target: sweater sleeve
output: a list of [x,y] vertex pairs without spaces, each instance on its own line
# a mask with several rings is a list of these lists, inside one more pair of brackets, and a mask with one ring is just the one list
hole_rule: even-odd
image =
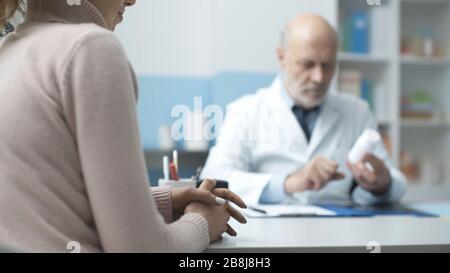
[[152,187],[151,189],[151,193],[156,204],[159,212],[164,218],[167,224],[168,223],[172,222],[173,216],[173,212],[170,187]]
[[203,251],[209,243],[208,225],[204,217],[194,213],[185,215],[172,224],[166,224],[156,208],[155,195],[149,194],[147,173],[139,134],[136,110],[136,101],[137,91],[133,84],[133,76],[123,49],[118,41],[109,31],[101,30],[91,32],[78,39],[62,68],[64,79],[61,84],[61,96],[62,110],[70,131],[77,145],[82,174],[98,234],[105,252],[196,252]]

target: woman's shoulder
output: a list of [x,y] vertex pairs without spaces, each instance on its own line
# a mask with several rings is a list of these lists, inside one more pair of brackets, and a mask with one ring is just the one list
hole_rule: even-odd
[[85,49],[115,51],[111,53],[121,54],[125,54],[120,42],[111,31],[95,24],[72,24],[50,23],[40,23],[19,27],[17,33],[19,37],[29,37],[33,47],[41,52],[46,52],[46,54],[56,54],[61,57],[73,54],[80,50]]
[[108,43],[116,44],[120,44],[120,43],[110,30],[108,30],[95,24],[48,24],[44,30],[54,43],[60,43],[61,46],[69,47],[80,46],[85,44],[89,42],[90,40],[103,41],[103,44]]
[[[46,23],[31,26],[32,29],[28,29],[29,33],[24,36],[34,36],[31,42],[33,46],[40,54],[45,53],[43,58],[52,59],[58,69],[64,67],[75,58],[86,56],[90,57],[95,56],[96,59],[108,59],[119,60],[128,64],[126,54],[120,42],[111,31],[94,24],[70,24]],[[28,31],[24,28],[23,33]]]

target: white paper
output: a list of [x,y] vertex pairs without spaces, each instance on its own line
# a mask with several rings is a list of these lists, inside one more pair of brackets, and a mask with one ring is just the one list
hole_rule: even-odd
[[[294,216],[292,217],[299,216],[335,216],[336,214],[335,212],[317,206],[305,205],[259,205],[253,206],[243,212],[249,217],[279,217]],[[266,211],[264,213],[260,211]]]

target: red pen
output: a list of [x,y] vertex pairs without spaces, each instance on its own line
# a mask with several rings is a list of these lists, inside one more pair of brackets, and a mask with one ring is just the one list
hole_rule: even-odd
[[170,175],[172,180],[176,181],[180,180],[179,179],[178,175],[177,170],[174,163],[172,161],[169,165],[170,171]]

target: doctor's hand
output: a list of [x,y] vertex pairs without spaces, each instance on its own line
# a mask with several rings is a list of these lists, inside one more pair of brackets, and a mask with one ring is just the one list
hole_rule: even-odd
[[308,190],[319,190],[327,185],[330,181],[343,179],[345,176],[344,174],[337,171],[339,166],[338,162],[330,160],[321,156],[317,156],[311,161],[301,170],[294,173],[288,176],[285,182],[285,191],[290,194],[297,192],[300,192]]
[[[389,190],[391,183],[391,177],[389,169],[385,165],[383,161],[379,159],[375,156],[371,154],[367,154],[363,157],[362,161],[354,165],[348,162],[347,161],[347,165],[351,172],[354,178],[362,188],[368,191],[377,196],[383,195]],[[369,163],[373,170],[369,170],[366,166],[366,163]]]

